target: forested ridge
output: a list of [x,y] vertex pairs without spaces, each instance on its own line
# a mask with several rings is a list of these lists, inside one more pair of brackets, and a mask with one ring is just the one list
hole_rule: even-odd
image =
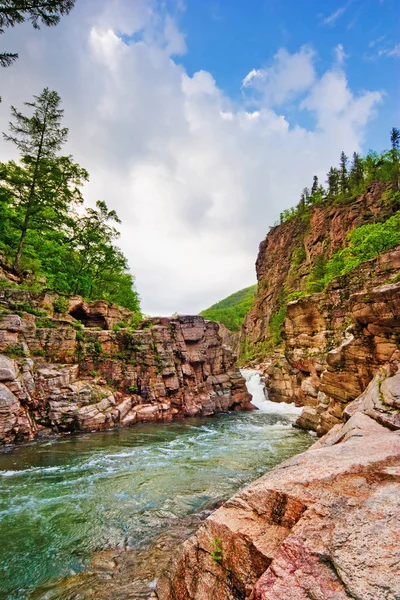
[[307,221],[311,207],[318,204],[342,204],[351,203],[367,189],[368,184],[377,180],[391,182],[394,186],[394,192],[388,200],[400,207],[400,194],[399,189],[400,167],[399,154],[400,132],[397,128],[393,127],[390,134],[391,148],[381,153],[371,151],[363,158],[359,153],[354,152],[350,161],[348,156],[342,151],[340,157],[339,166],[330,168],[327,174],[326,188],[319,182],[318,177],[314,174],[312,186],[303,188],[299,202],[295,207],[281,211],[279,223],[281,224],[297,217]]
[[[24,288],[36,290],[47,288],[63,294],[81,295],[87,300],[102,299],[119,304],[135,312],[140,312],[139,297],[125,256],[116,244],[119,234],[117,227],[120,221],[116,212],[108,207],[104,200],[98,200],[95,207],[85,206],[81,188],[89,179],[89,173],[73,160],[73,156],[61,154],[68,135],[68,129],[62,125],[64,111],[61,107],[61,99],[57,93],[46,88],[26,104],[24,113],[11,106],[11,120],[8,132],[3,133],[4,139],[17,148],[20,156],[18,161],[11,160],[0,164],[0,256],[2,268]],[[10,286],[10,278],[0,284]]]
[[233,294],[205,310],[200,313],[204,318],[222,323],[230,330],[235,332],[239,331],[246,315],[253,304],[255,294],[258,285],[254,285],[243,289]]

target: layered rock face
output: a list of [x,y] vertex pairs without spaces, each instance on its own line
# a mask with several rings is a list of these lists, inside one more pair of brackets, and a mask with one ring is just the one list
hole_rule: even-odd
[[383,192],[390,187],[384,182],[373,182],[365,193],[350,204],[329,206],[317,205],[311,208],[309,222],[305,223],[299,217],[271,229],[266,238],[260,245],[256,265],[258,288],[253,307],[246,318],[242,334],[242,341],[250,345],[259,344],[267,338],[269,321],[276,310],[283,290],[288,293],[296,290],[303,289],[305,280],[309,273],[315,257],[322,255],[328,260],[335,252],[347,245],[347,235],[354,228],[364,224],[387,219],[394,211],[381,201]]
[[57,299],[52,295],[3,289],[0,294],[0,443],[10,443],[46,433],[99,430],[149,421],[166,421],[184,416],[209,415],[226,410],[250,408],[250,396],[247,392],[244,380],[235,366],[235,356],[222,343],[217,323],[207,322],[201,317],[182,316],[147,320],[140,331],[126,328],[132,313],[102,301],[87,304],[80,298],[70,298],[63,317],[56,313]]
[[359,396],[383,364],[395,364],[400,358],[400,283],[393,283],[400,269],[400,247],[361,265],[346,276],[332,281],[325,292],[306,297],[288,304],[285,325],[285,344],[284,355],[276,354],[265,368],[266,380],[270,399],[276,401],[295,402],[306,407],[297,424],[306,429],[312,429],[323,435],[332,427],[341,422],[346,405]]
[[400,373],[399,364],[382,367],[363,395],[346,407],[344,425],[337,425],[307,451],[281,464],[235,496],[209,517],[199,531],[186,542],[157,584],[158,600],[351,600],[397,600],[400,596],[400,477]]

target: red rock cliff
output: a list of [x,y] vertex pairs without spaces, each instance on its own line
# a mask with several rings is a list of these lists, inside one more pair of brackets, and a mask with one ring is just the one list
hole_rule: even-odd
[[80,298],[71,298],[63,316],[55,313],[56,297],[52,295],[2,289],[0,296],[0,444],[31,438],[43,433],[100,430],[147,421],[166,421],[184,416],[207,415],[234,409],[248,408],[251,397],[247,392],[244,381],[235,365],[235,358],[230,350],[223,345],[216,323],[204,321],[202,317],[185,316],[147,320],[140,331],[127,328],[131,313],[102,301],[87,304]]

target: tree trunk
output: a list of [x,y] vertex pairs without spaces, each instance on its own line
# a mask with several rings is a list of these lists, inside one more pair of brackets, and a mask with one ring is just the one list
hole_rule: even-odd
[[24,245],[27,232],[29,225],[30,215],[28,211],[25,216],[24,222],[20,239],[16,256],[14,262],[13,267],[13,271],[15,275],[20,275],[20,269],[19,267]]

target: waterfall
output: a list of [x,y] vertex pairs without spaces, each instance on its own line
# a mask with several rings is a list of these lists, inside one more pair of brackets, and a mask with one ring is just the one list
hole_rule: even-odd
[[296,407],[295,404],[279,403],[269,401],[266,397],[266,392],[264,384],[261,381],[261,376],[259,371],[248,369],[242,369],[241,372],[246,381],[247,390],[252,396],[252,403],[256,408],[262,412],[267,413],[283,414],[290,415],[290,414],[297,415],[301,413],[303,407]]

